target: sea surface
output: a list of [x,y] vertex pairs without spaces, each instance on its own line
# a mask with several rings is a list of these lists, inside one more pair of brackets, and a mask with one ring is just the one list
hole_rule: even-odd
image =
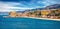
[[0,18],[0,29],[60,29],[60,21],[47,20],[38,19],[32,18],[22,18],[24,17],[16,18],[11,18],[13,17],[7,18],[3,18],[1,15]]

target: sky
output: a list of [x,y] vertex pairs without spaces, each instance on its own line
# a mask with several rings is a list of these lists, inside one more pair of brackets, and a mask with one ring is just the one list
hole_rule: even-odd
[[43,8],[50,5],[56,4],[60,4],[60,0],[0,0],[0,12],[4,12],[17,11],[23,11],[27,9],[31,9],[38,8]]

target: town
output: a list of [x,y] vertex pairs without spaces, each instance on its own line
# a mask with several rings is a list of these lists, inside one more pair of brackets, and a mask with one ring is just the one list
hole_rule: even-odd
[[56,19],[60,19],[60,8],[56,9],[52,9],[40,10],[30,11],[22,13],[21,12],[17,13],[16,11],[11,11],[9,14],[10,17],[34,17],[43,18],[47,18]]

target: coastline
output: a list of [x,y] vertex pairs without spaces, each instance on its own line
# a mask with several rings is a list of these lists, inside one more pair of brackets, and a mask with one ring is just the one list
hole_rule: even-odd
[[[29,18],[38,19],[45,20],[49,20],[60,21],[60,19],[56,19],[48,18],[42,18],[34,17],[30,17],[22,16],[22,18]],[[8,18],[11,16],[4,16],[2,17]],[[19,16],[18,18],[20,18]],[[13,16],[13,18],[14,18],[14,17]],[[16,18],[17,18],[17,17],[16,16]]]
[[60,19],[54,19],[48,18],[44,18],[32,17],[22,17],[25,18],[29,18],[38,19],[45,20],[49,20],[60,21]]

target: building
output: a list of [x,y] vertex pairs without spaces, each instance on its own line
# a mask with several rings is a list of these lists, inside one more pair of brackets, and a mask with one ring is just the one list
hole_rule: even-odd
[[50,12],[51,14],[51,10],[41,10],[41,15],[42,17],[46,17]]
[[16,17],[17,13],[15,11],[11,11],[9,14],[10,17]]

